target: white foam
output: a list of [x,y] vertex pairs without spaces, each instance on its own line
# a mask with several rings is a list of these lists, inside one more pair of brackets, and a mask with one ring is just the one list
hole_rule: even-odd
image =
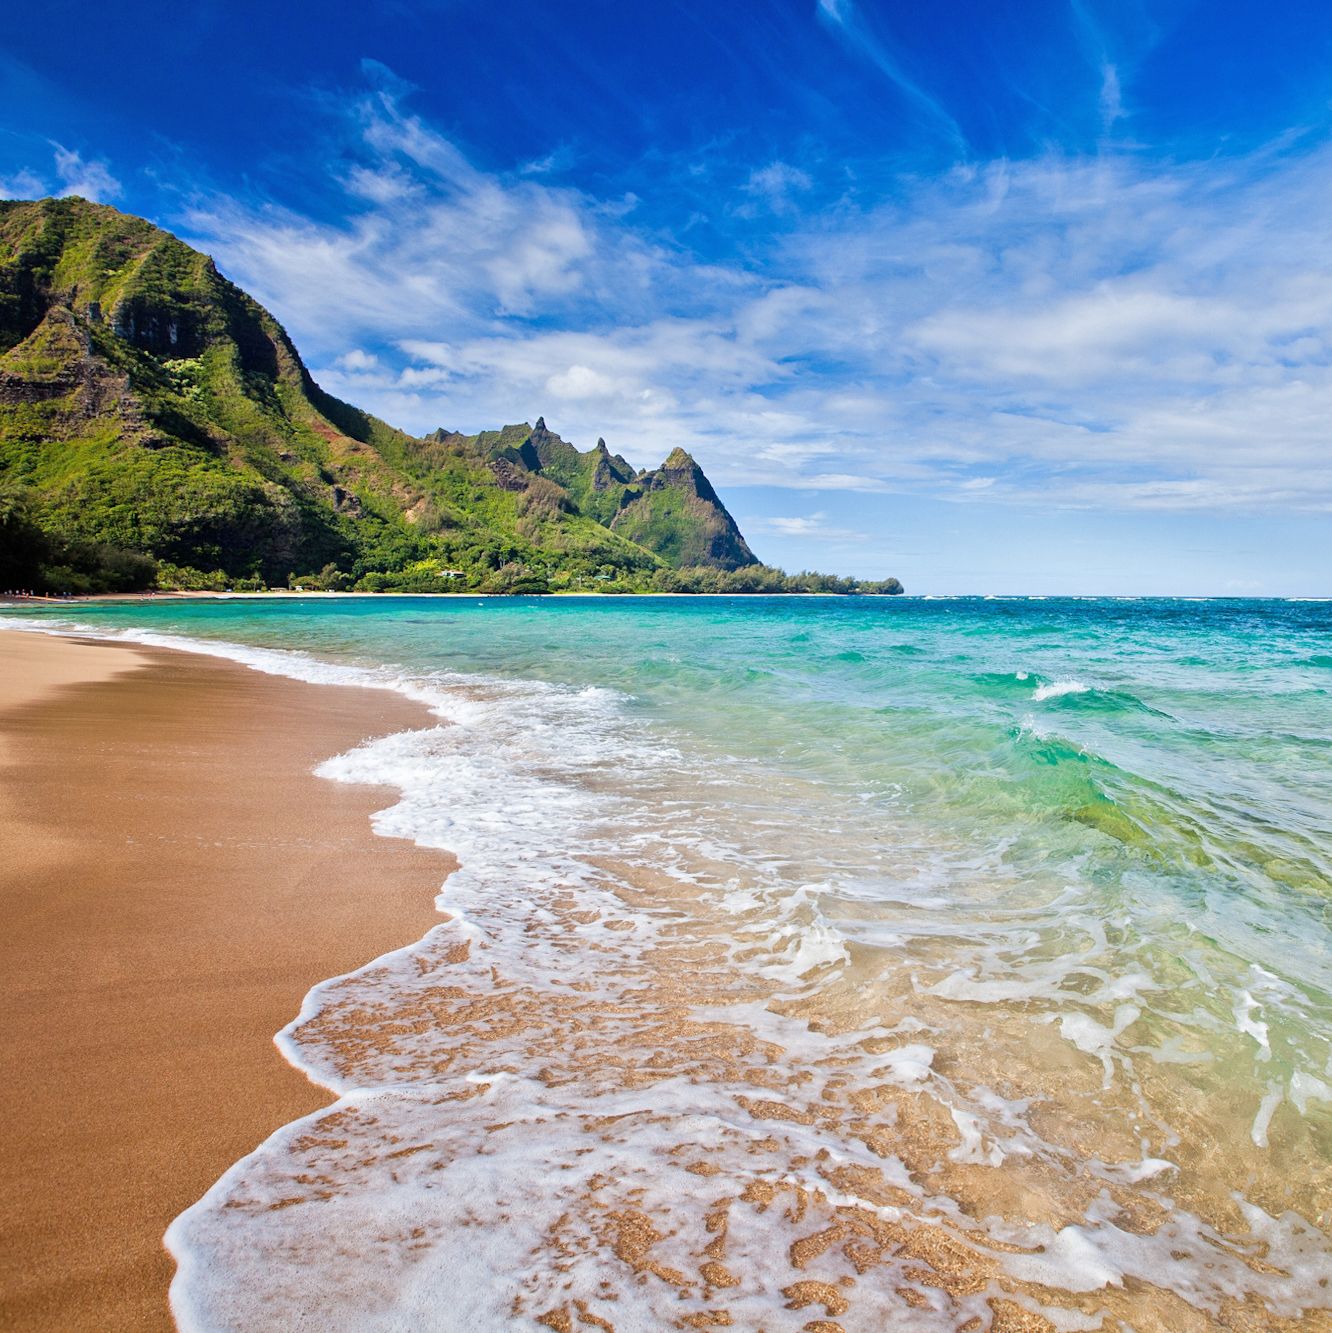
[[1062,679],[1040,685],[1033,691],[1032,700],[1039,702],[1071,695],[1083,694],[1089,692],[1092,687],[1075,679]]
[[1240,993],[1233,1011],[1237,1029],[1252,1038],[1259,1046],[1258,1059],[1265,1061],[1271,1059],[1271,1049],[1269,1041],[1269,1031],[1267,1023],[1253,1019],[1252,1015],[1259,1010],[1259,1003],[1247,989]]
[[1104,1071],[1104,1087],[1109,1087],[1113,1077],[1113,1060],[1116,1042],[1122,1031],[1140,1017],[1141,1010],[1132,1004],[1121,1004],[1116,1008],[1112,1025],[1100,1024],[1084,1012],[1068,1013],[1061,1018],[1059,1027],[1060,1035],[1080,1049],[1101,1059]]
[[1332,1105],[1332,1085],[1303,1071],[1296,1071],[1291,1077],[1289,1087],[1291,1101],[1301,1115],[1308,1114],[1310,1101],[1316,1101]]
[[1250,1136],[1255,1146],[1265,1149],[1269,1146],[1268,1133],[1273,1116],[1283,1100],[1283,1091],[1280,1085],[1273,1085],[1261,1099],[1250,1130]]
[[947,1154],[950,1159],[957,1162],[999,1167],[1005,1161],[1005,1153],[995,1144],[985,1145],[979,1117],[956,1107],[951,1107],[950,1114],[961,1136],[961,1143]]

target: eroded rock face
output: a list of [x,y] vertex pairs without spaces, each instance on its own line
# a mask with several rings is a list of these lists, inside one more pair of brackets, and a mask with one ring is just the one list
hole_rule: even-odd
[[334,507],[337,512],[356,518],[361,517],[363,510],[362,503],[357,496],[336,485],[333,488],[333,495]]
[[501,489],[512,492],[522,492],[527,488],[528,480],[531,474],[529,470],[516,464],[508,458],[498,458],[490,462],[489,468],[497,483]]
[[156,308],[148,301],[135,300],[125,302],[115,313],[114,329],[117,335],[143,350],[158,356],[183,358],[197,356],[203,347],[203,339],[196,321],[177,311]]
[[32,333],[0,359],[0,407],[48,404],[62,409],[52,415],[53,426],[65,425],[73,432],[79,425],[115,410],[125,415],[128,424],[143,426],[142,415],[135,409],[126,375],[116,373],[94,353],[88,325],[70,309],[54,305]]

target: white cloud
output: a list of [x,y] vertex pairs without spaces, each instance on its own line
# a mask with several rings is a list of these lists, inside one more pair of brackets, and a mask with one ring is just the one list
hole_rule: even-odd
[[380,359],[373,353],[360,349],[353,349],[338,357],[336,363],[339,368],[351,373],[371,373],[377,371],[381,368]]
[[361,160],[339,178],[348,196],[345,218],[323,223],[277,205],[251,205],[227,198],[202,199],[186,216],[187,230],[238,276],[331,355],[335,338],[351,329],[384,337],[429,337],[444,329],[477,330],[507,316],[527,317],[556,305],[600,300],[605,291],[634,292],[657,267],[649,248],[616,222],[624,203],[603,203],[517,175],[507,179],[477,171],[450,141],[401,109],[391,92],[377,91],[362,98],[346,113],[358,132]]
[[575,364],[563,372],[550,376],[546,381],[546,389],[558,399],[607,399],[621,390],[616,380],[585,365]]
[[927,122],[944,133],[960,149],[965,148],[965,139],[957,123],[940,102],[908,75],[885,41],[876,34],[860,12],[855,0],[818,0],[816,12],[819,18],[854,51],[878,70],[913,105],[924,114]]
[[34,199],[49,195],[82,197],[94,202],[104,203],[119,198],[123,192],[122,184],[113,176],[107,163],[102,160],[85,160],[80,153],[52,142],[54,178],[29,169],[21,169],[9,177],[0,178],[0,198]]
[[1113,63],[1105,62],[1102,67],[1101,74],[1100,107],[1103,130],[1107,131],[1125,114],[1121,87],[1117,68]]
[[745,186],[747,194],[763,199],[775,212],[787,212],[795,209],[797,196],[812,190],[813,180],[806,171],[782,161],[775,161],[752,172]]
[[0,198],[11,199],[38,199],[47,192],[45,184],[40,177],[26,169],[21,169],[9,177],[0,177]]
[[61,183],[60,194],[81,196],[94,202],[106,202],[118,198],[122,192],[122,185],[111,173],[107,164],[101,160],[85,161],[79,153],[54,144],[55,169]]
[[865,540],[865,534],[857,530],[828,524],[826,512],[821,511],[809,515],[799,516],[774,516],[752,522],[750,526],[756,531],[771,532],[783,537],[840,543],[861,541]]

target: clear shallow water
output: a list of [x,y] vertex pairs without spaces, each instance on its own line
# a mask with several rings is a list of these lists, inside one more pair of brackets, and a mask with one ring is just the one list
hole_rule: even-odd
[[1216,1328],[1243,1317],[1307,1327],[1332,1305],[1332,962],[1332,603],[1095,600],[567,599],[466,601],[404,598],[132,603],[16,611],[13,617],[150,639],[163,634],[309,679],[360,679],[416,693],[453,725],[373,743],[324,766],[328,777],[391,781],[404,793],[380,826],[460,853],[440,903],[452,918],[422,943],[315,993],[283,1040],[288,1056],[345,1096],[336,1110],[277,1135],[175,1225],[169,1239],[183,1266],[172,1298],[186,1327],[489,1327],[677,1326],[939,1328],[1044,1317],[1057,1327]]

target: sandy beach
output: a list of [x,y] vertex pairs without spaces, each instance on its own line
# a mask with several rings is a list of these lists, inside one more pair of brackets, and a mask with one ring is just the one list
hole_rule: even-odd
[[340,785],[313,777],[315,764],[369,736],[432,724],[426,711],[386,692],[299,684],[205,657],[13,632],[0,634],[0,984],[6,1030],[0,1053],[6,1135],[0,1178],[0,1325],[28,1330],[171,1328],[166,1294],[173,1268],[160,1240],[170,1220],[200,1196],[225,1169],[281,1125],[333,1100],[282,1061],[271,1036],[295,1016],[309,987],[423,935],[438,920],[432,898],[450,867],[444,856],[373,835],[368,816],[394,799],[386,789]]

